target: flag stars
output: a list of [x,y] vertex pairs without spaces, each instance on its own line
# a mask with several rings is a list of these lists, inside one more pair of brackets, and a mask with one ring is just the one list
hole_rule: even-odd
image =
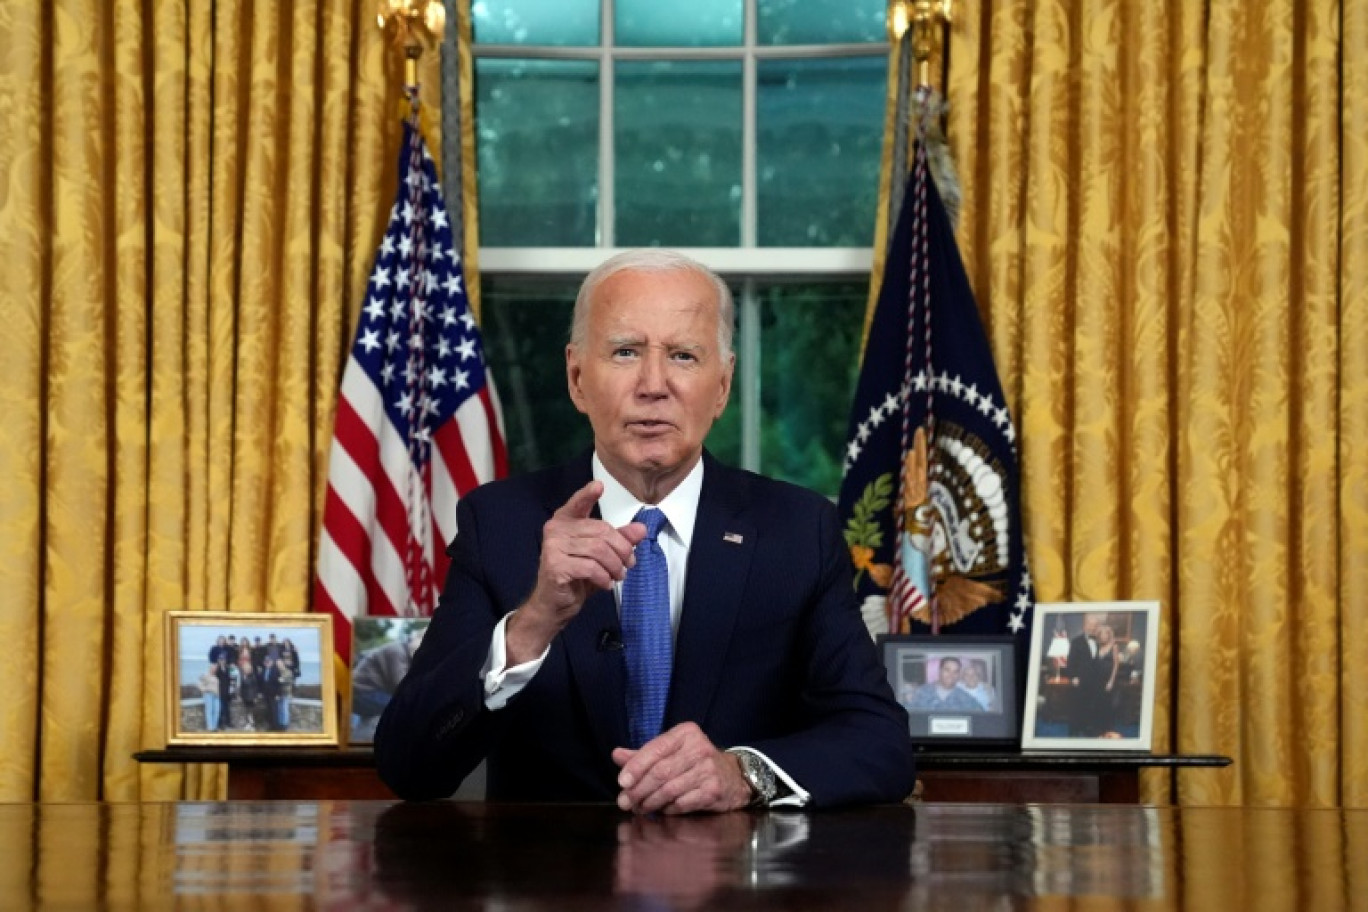
[[400,237],[398,244],[398,249],[401,256],[405,258],[409,257],[413,249],[413,244],[410,236],[406,234]]
[[470,388],[469,377],[469,372],[459,369],[454,372],[453,381],[456,390],[464,390]]
[[891,416],[897,411],[899,404],[899,399],[895,394],[889,393],[885,399],[882,405],[885,412]]
[[435,366],[428,371],[427,376],[429,384],[434,387],[441,387],[447,383],[447,378],[444,371],[440,368]]
[[372,329],[367,329],[357,341],[358,347],[364,348],[368,354],[381,346],[377,331]]
[[364,310],[368,319],[377,321],[383,319],[385,307],[384,303],[379,297],[371,297]]
[[448,217],[444,210],[439,209],[432,215],[432,222],[435,229],[440,230],[448,227]]
[[456,273],[450,273],[445,283],[446,291],[448,295],[455,296],[461,294],[461,276]]
[[387,335],[385,344],[387,352],[392,353],[403,343],[400,334],[396,331],[392,331]]
[[377,289],[386,287],[390,284],[389,269],[377,265],[371,279],[371,283],[376,286]]
[[475,328],[475,321],[472,314],[468,310],[461,314],[459,318],[461,323],[463,324],[467,331],[473,331]]
[[386,362],[382,367],[380,371],[380,376],[384,384],[387,385],[393,381],[395,367],[392,362]]
[[410,285],[410,270],[405,267],[401,267],[396,271],[395,282],[396,286],[400,289],[408,289]]
[[442,309],[441,319],[444,327],[455,325],[458,321],[455,309],[451,306],[447,306]]
[[392,257],[395,251],[395,247],[393,237],[387,233],[382,240],[381,245],[381,257]]
[[452,350],[451,344],[445,336],[438,337],[437,345],[438,357],[443,360],[451,356]]
[[402,207],[400,214],[406,226],[411,225],[417,214],[409,202],[405,201]]
[[1019,633],[1022,629],[1024,625],[1024,615],[1013,613],[1009,621],[1008,625],[1013,633]]
[[412,394],[406,391],[397,399],[396,406],[401,413],[407,417],[413,412],[413,401]]
[[463,362],[476,356],[475,341],[473,337],[463,337],[456,347],[456,352],[460,357]]

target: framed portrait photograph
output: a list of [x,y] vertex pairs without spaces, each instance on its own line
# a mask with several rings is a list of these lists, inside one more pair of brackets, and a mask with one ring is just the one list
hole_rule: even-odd
[[408,671],[413,654],[420,644],[430,622],[430,618],[364,616],[353,619],[350,714],[348,736],[349,744],[373,744],[376,724],[398,685]]
[[338,743],[333,660],[332,618],[325,614],[167,612],[166,628],[168,745],[334,745]]
[[911,738],[917,745],[998,748],[1015,747],[1019,732],[1015,642],[1011,636],[982,636],[905,634],[879,636],[877,640],[896,700],[908,711]]
[[1031,749],[1147,751],[1151,749],[1158,637],[1160,617],[1158,601],[1129,601],[1123,602],[1037,603],[1032,634],[1022,746]]

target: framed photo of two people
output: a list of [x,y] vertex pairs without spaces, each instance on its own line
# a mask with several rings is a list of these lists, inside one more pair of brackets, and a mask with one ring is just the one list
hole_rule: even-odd
[[1022,743],[1023,748],[1047,749],[1143,751],[1151,750],[1160,604],[1156,601],[1077,603],[1038,603],[1035,608]]
[[877,640],[896,700],[908,711],[910,732],[914,743],[925,746],[1009,748],[1017,746],[1020,697],[1016,687],[1016,643],[1012,636],[990,636],[898,634],[878,636]]

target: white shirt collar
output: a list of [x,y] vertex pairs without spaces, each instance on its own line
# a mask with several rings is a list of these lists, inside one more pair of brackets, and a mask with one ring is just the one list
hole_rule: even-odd
[[668,522],[668,529],[686,549],[690,547],[700,498],[704,471],[701,458],[681,482],[658,504],[643,504],[615,478],[611,475],[595,452],[592,458],[592,477],[604,483],[604,492],[598,503],[602,518],[615,528],[629,524],[643,506],[656,506],[664,513]]

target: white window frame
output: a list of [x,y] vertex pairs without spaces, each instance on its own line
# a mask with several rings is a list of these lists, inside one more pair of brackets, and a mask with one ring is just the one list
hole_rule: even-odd
[[741,412],[741,466],[761,472],[760,433],[760,319],[757,285],[768,278],[844,280],[868,278],[873,260],[871,247],[757,247],[757,64],[765,59],[832,59],[888,55],[888,42],[820,45],[761,45],[757,43],[757,0],[744,0],[743,43],[722,47],[616,47],[614,34],[615,0],[600,0],[600,45],[593,47],[475,44],[474,57],[596,61],[599,65],[599,189],[596,245],[591,247],[518,247],[480,246],[481,274],[492,276],[582,277],[621,248],[615,247],[614,63],[624,60],[734,60],[742,63],[742,188],[740,245],[733,247],[678,248],[739,287],[737,296],[738,324],[736,343],[739,369],[735,381]]

